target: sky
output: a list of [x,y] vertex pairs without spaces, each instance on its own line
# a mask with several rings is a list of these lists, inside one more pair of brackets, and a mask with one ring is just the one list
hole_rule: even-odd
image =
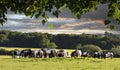
[[[104,19],[108,19],[107,18],[111,20],[113,25],[113,23],[115,23],[113,19],[112,18],[108,18],[107,15],[107,10],[108,12],[107,5],[105,4],[101,4],[100,6],[99,4],[97,11],[87,13],[83,15],[82,15],[81,19],[77,19],[70,11],[69,9],[65,9],[60,15],[59,18],[57,18],[53,16],[49,13],[47,13],[49,16],[48,22],[43,25],[41,22],[41,18],[36,19],[36,18],[32,17],[34,18],[28,18],[30,17],[23,15],[25,14],[14,14],[10,12],[8,12],[7,17],[8,19],[6,23],[2,26],[0,26],[0,30],[8,30],[24,32],[39,32],[46,33],[59,34],[63,33],[61,34],[80,34],[84,33],[91,34],[102,34],[107,31],[107,32],[118,33],[119,33],[119,29],[119,27],[117,25],[116,28],[118,28],[118,29],[114,30],[111,30],[104,25]],[[53,23],[54,27],[52,29],[48,29],[48,27],[50,23]]]

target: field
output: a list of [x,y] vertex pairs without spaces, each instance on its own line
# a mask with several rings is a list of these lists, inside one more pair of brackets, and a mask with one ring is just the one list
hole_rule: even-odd
[[[81,57],[77,58],[27,58],[17,59],[19,58],[14,59],[10,56],[0,56],[0,70],[120,70],[120,58],[116,58],[110,59],[111,58],[103,59],[98,59],[96,58],[97,59],[91,58],[85,58]],[[4,47],[0,48],[1,49],[5,49],[9,51],[16,49],[22,50],[24,49],[28,49],[26,48],[5,48]],[[67,50],[69,53],[70,54],[72,50]],[[33,49],[40,49],[38,48],[30,48]],[[57,50],[59,50],[58,48]]]
[[76,58],[26,58],[20,59],[16,58],[16,59],[11,58],[11,56],[0,56],[0,70],[120,70],[120,58],[116,58],[110,59],[109,58],[105,59],[101,59],[85,58],[80,58],[82,57]]
[[[0,47],[0,49],[4,49],[10,51],[16,49],[20,50],[27,49],[29,49],[27,48],[19,48],[7,47]],[[39,49],[41,48],[29,48],[30,49],[34,50]]]

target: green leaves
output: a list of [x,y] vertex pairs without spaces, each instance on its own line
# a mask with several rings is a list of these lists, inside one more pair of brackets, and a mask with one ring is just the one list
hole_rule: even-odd
[[[115,28],[115,27],[116,26],[112,25],[110,23],[112,22],[109,20],[105,20],[104,23],[106,25],[112,30],[116,29]],[[109,24],[110,24],[110,25],[109,25],[107,24]]]
[[[48,17],[46,13],[46,12],[50,12],[52,14],[56,17],[58,18],[59,17],[59,13],[61,13],[61,10],[65,10],[63,9],[68,8],[70,9],[72,13],[74,13],[77,18],[78,18],[82,17],[80,16],[88,12],[96,10],[96,8],[100,3],[105,4],[107,3],[108,5],[109,10],[108,15],[108,17],[113,17],[116,21],[116,23],[120,24],[120,5],[119,0],[74,0],[76,1],[72,0],[63,0],[65,1],[61,0],[0,0],[0,15],[2,15],[2,14],[7,12],[7,11],[9,8],[12,12],[17,13],[23,13],[27,16],[30,16],[32,18],[33,16],[37,17],[35,18],[42,17],[43,21],[42,19],[42,24],[45,24],[47,21]],[[0,23],[2,24],[7,21],[7,18],[3,16],[0,16]],[[103,21],[105,22],[105,25],[107,25],[111,22],[108,20]],[[112,28],[113,28],[113,26],[109,27]]]
[[3,14],[0,14],[0,22],[2,26],[3,26],[3,25],[7,20],[6,15],[5,17],[5,13],[1,13]]
[[48,25],[48,29],[50,29],[54,27],[53,23],[51,23]]
[[110,25],[110,29],[112,30],[116,28],[115,27],[114,25]]
[[76,46],[76,49],[80,49],[82,46],[79,42]]
[[46,16],[45,12],[42,13],[42,19],[43,17],[42,22],[43,26],[47,21],[47,19],[50,17]]
[[6,22],[2,19],[0,19],[0,22],[3,27],[3,23],[4,23]]
[[80,19],[81,15],[79,12],[74,14],[76,15],[75,16],[79,19]]
[[[117,24],[115,25],[120,24],[120,6],[117,2],[116,4],[117,0],[114,0],[112,4],[112,1],[109,5],[109,9],[110,9],[108,13],[109,18],[110,17],[113,17],[116,21]],[[114,25],[110,25],[109,27],[111,30],[115,29],[115,26]],[[106,21],[106,23],[109,23],[109,21]]]
[[106,25],[110,24],[111,21],[109,20],[104,20],[104,24]]
[[59,11],[57,10],[56,9],[53,13],[53,15],[57,17],[58,19]]
[[44,18],[42,21],[43,26],[46,22],[46,20]]
[[57,48],[57,46],[54,42],[50,42],[49,45],[50,46],[46,48],[52,49],[53,48]]
[[41,12],[40,12],[34,15],[36,16],[34,17],[38,18],[41,14]]
[[65,10],[65,6],[62,6],[61,9],[63,12]]

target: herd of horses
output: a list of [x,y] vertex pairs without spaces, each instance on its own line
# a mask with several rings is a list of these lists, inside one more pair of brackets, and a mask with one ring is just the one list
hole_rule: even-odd
[[111,58],[112,59],[114,55],[113,52],[106,52],[108,53],[102,52],[94,52],[93,57],[96,58],[100,58],[98,59],[102,58],[101,59]]
[[[83,52],[80,50],[74,50],[73,53],[72,51],[70,55],[67,51],[68,50],[60,49],[61,50],[51,49],[43,48],[39,50],[30,50],[32,49],[21,50],[21,51],[16,49],[12,51],[12,57],[15,58],[46,58],[61,57],[82,57],[80,56],[84,57],[88,57],[89,55],[89,53],[87,52]],[[98,52],[94,52],[96,53],[93,53],[93,57],[96,58],[104,58],[104,59],[108,57],[110,57],[112,60],[113,56],[113,53],[111,52],[106,53],[102,52],[103,53]]]

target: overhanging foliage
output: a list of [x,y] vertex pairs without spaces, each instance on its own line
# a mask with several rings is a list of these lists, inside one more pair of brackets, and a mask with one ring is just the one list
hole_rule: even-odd
[[[0,24],[4,25],[2,24],[5,23],[7,20],[6,13],[7,15],[7,11],[9,8],[12,12],[17,13],[23,13],[27,16],[30,16],[32,18],[34,15],[37,18],[41,16],[42,18],[42,22],[43,24],[47,21],[48,17],[46,14],[46,12],[51,12],[54,16],[59,17],[59,13],[61,12],[60,8],[69,8],[74,15],[79,18],[80,18],[81,15],[87,12],[89,12],[95,10],[96,10],[98,4],[105,4],[107,3],[109,7],[108,17],[109,15],[109,17],[113,17],[116,21],[116,23],[120,24],[120,0],[0,0]],[[53,8],[55,8],[54,12],[53,9]]]

